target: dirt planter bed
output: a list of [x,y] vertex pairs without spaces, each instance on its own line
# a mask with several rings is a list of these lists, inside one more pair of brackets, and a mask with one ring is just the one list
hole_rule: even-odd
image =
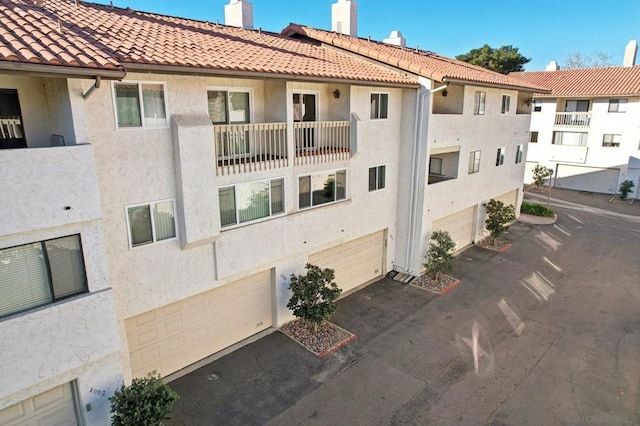
[[424,274],[411,282],[410,285],[441,295],[445,294],[460,284],[461,280],[446,275],[440,274],[436,279],[432,279],[428,274]]
[[300,319],[296,319],[281,326],[279,330],[293,340],[305,348],[319,357],[323,358],[356,338],[356,335],[332,323],[325,321],[316,327],[312,324],[306,321]]

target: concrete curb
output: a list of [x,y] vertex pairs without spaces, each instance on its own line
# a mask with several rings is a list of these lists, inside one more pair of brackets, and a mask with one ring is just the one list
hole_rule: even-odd
[[340,342],[329,349],[328,350],[318,354],[317,355],[319,358],[323,358],[335,351],[341,347],[356,339],[358,335],[352,334],[350,336],[341,342]]
[[545,217],[532,215],[524,213],[520,213],[520,215],[517,219],[518,223],[519,222],[536,225],[548,225],[555,224],[558,219],[558,215],[556,214],[552,217]]
[[461,284],[462,280],[458,279],[447,287],[441,290],[438,294],[439,296],[443,296],[444,295],[456,287],[460,284]]

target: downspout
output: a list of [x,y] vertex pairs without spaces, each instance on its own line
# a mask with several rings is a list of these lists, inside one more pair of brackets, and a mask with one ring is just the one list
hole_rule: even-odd
[[101,78],[99,75],[95,77],[95,81],[91,87],[84,93],[82,95],[83,98],[86,99],[92,94],[94,90],[100,88],[101,82]]
[[424,130],[428,122],[428,110],[430,95],[433,93],[444,90],[448,87],[448,83],[433,90],[428,90],[424,92],[418,92],[416,96],[416,123],[414,131],[414,140],[412,154],[412,160],[409,213],[409,222],[407,244],[405,254],[405,265],[403,269],[407,273],[413,273],[412,268],[412,259],[414,258],[416,238],[416,229],[418,217],[418,213],[422,211],[422,207],[418,201],[419,187],[425,183],[420,181],[420,165],[423,160],[422,143]]

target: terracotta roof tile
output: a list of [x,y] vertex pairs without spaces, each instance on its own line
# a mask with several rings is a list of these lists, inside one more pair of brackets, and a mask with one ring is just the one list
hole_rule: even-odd
[[289,35],[297,34],[350,51],[424,77],[436,80],[441,82],[454,80],[505,87],[509,87],[545,91],[542,87],[476,66],[427,51],[397,46],[376,41],[327,31],[294,24],[290,24],[282,33]]
[[526,82],[546,87],[551,90],[551,94],[541,94],[540,96],[554,97],[559,96],[625,96],[640,95],[640,65],[631,67],[613,67],[569,69],[553,71],[543,71],[511,73],[510,76]]

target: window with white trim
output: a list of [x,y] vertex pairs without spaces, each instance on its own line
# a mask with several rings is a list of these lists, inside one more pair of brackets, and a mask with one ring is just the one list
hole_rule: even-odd
[[479,172],[480,166],[481,150],[476,150],[478,151],[472,151],[470,154],[469,164],[469,168],[468,173],[470,174]]
[[553,137],[552,144],[556,145],[579,146],[586,146],[588,138],[588,133],[584,132],[571,132],[553,131]]
[[541,101],[537,100],[534,100],[533,102],[534,106],[533,108],[534,112],[541,112],[542,108],[542,104]]
[[164,83],[141,82],[114,82],[113,87],[117,126],[119,128],[152,127],[168,127],[167,110],[165,94],[166,92],[166,87]]
[[388,119],[388,94],[384,93],[371,93],[371,106],[370,119]]
[[620,147],[621,138],[621,134],[604,134],[603,137],[603,141],[602,146],[605,147]]
[[79,235],[72,235],[59,238],[0,249],[0,317],[6,316],[52,303],[88,291],[81,241]]
[[504,114],[508,113],[510,110],[510,100],[511,96],[509,95],[503,95],[502,98],[502,102],[501,113]]
[[529,142],[532,143],[537,143],[538,141],[539,132],[537,131],[530,131],[530,137]]
[[502,166],[504,163],[505,152],[505,148],[503,147],[497,149],[496,162],[496,166]]
[[522,162],[523,154],[523,145],[517,145],[516,147],[515,164],[518,164]]
[[381,166],[373,167],[369,168],[369,192],[370,192],[386,188],[385,187],[386,173],[386,166],[382,165]]
[[486,92],[482,91],[477,91],[475,92],[474,103],[474,115],[484,115],[485,113],[486,96]]
[[608,112],[618,113],[622,113],[626,112],[627,108],[627,99],[610,99],[609,101]]
[[334,171],[324,172],[309,175],[299,176],[298,183],[298,191],[299,197],[298,208],[302,209],[335,202],[346,199],[346,169]]
[[135,205],[126,207],[130,246],[135,247],[175,238],[176,236],[175,211],[175,204],[173,200],[164,200],[155,202]]
[[285,210],[284,195],[284,177],[275,179],[249,182],[219,188],[219,201],[221,225],[223,228],[256,221],[273,216],[284,214]]

